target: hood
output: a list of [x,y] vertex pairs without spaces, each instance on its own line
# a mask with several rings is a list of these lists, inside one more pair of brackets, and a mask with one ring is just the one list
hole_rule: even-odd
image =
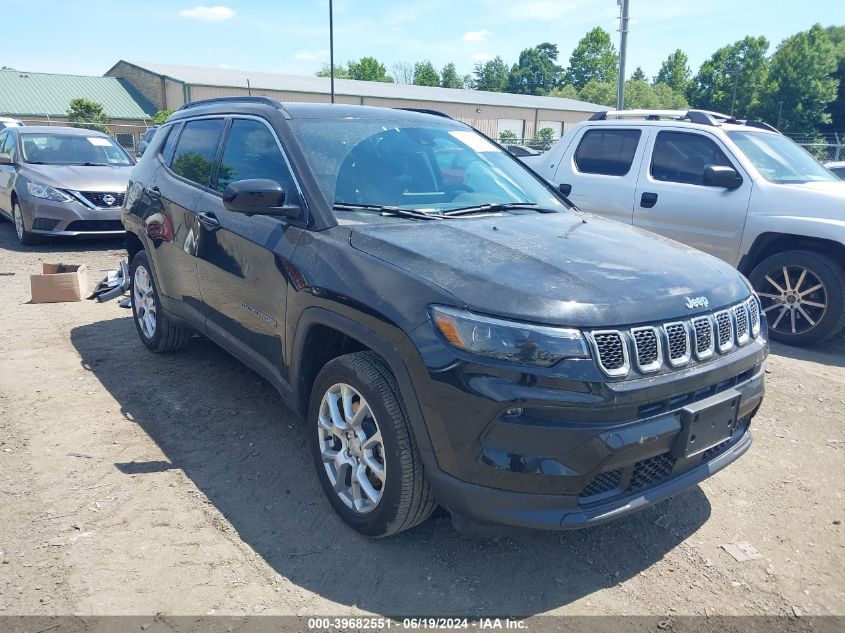
[[59,189],[67,189],[79,191],[122,192],[126,190],[128,182],[133,166],[92,166],[70,165],[39,165],[25,164],[25,175],[31,181],[52,186]]
[[[353,247],[424,278],[444,289],[474,311],[533,322],[585,327],[608,327],[669,320],[709,311],[749,297],[750,289],[742,276],[729,265],[687,246],[635,228],[587,214],[565,213],[418,222],[411,227],[407,223],[383,224],[355,227],[350,238]],[[687,309],[686,298],[707,297],[709,308]]]
[[792,184],[773,184],[763,187],[754,187],[753,202],[749,208],[752,215],[773,216],[786,216],[794,218],[805,218],[809,220],[829,220],[845,222],[845,181],[820,181]]

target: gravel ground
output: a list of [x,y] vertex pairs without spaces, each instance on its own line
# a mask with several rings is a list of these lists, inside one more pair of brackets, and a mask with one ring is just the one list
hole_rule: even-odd
[[[519,532],[492,540],[459,536],[443,512],[413,530],[383,541],[366,540],[343,526],[322,496],[307,450],[302,425],[267,383],[212,344],[199,338],[181,353],[159,357],[147,352],[138,340],[129,312],[112,303],[29,304],[29,276],[44,261],[88,264],[92,285],[124,255],[120,242],[63,242],[20,250],[9,223],[0,223],[0,592],[0,614],[418,614],[534,615],[539,614],[845,614],[845,504],[841,488],[845,469],[845,337],[817,349],[801,350],[772,345],[766,402],[752,425],[755,444],[746,456],[699,487],[637,515],[600,527],[569,533]],[[763,557],[738,563],[719,545],[742,541],[752,544]]]

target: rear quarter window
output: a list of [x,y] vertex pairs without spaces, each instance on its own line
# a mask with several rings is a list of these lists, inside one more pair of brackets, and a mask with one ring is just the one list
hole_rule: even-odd
[[582,137],[574,156],[576,167],[580,172],[612,176],[624,176],[630,171],[641,134],[640,130],[632,129],[597,129],[587,131]]

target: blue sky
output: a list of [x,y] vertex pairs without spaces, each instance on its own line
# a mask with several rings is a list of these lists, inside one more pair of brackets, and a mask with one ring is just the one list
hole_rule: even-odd
[[[0,63],[21,70],[102,75],[118,58],[253,70],[311,74],[328,61],[328,0],[73,0],[3,0],[3,45],[0,49]],[[510,65],[522,49],[547,40],[559,46],[563,66],[580,37],[596,25],[604,27],[617,40],[617,0],[403,0],[397,1],[335,0],[335,59],[340,61],[373,54],[389,68],[392,62],[430,59],[438,68],[453,60],[461,73],[469,73],[475,63],[500,54]],[[766,36],[774,47],[787,36],[818,21],[824,25],[845,24],[845,0],[630,0],[632,21],[629,39],[628,73],[640,64],[649,76],[657,72],[661,61],[676,48],[682,48],[690,57],[693,70],[717,48],[749,34]]]

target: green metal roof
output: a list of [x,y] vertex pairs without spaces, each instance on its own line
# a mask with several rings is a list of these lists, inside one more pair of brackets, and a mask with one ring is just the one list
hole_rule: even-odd
[[112,77],[36,73],[13,70],[1,70],[0,75],[0,115],[19,116],[66,116],[70,101],[77,98],[86,98],[102,104],[105,115],[113,119],[139,119],[150,118],[156,111],[156,107],[127,81]]

